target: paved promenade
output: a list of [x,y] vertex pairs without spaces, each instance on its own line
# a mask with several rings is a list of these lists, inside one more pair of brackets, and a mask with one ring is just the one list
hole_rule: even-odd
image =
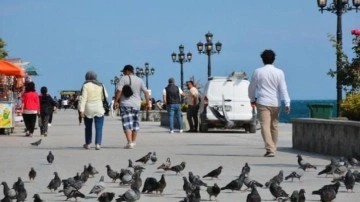
[[[80,191],[86,195],[86,199],[78,199],[78,201],[97,201],[96,195],[88,194],[92,187],[99,179],[101,175],[105,175],[106,191],[114,192],[118,195],[124,193],[129,187],[120,187],[118,182],[112,183],[106,173],[105,165],[110,165],[115,171],[128,166],[128,159],[136,160],[149,152],[156,152],[159,160],[155,165],[147,164],[142,175],[143,183],[147,177],[154,177],[158,179],[164,172],[155,169],[169,157],[173,165],[178,164],[182,161],[186,161],[186,167],[183,174],[187,176],[189,171],[202,176],[221,165],[224,167],[219,179],[204,179],[207,184],[212,185],[216,182],[220,187],[224,186],[239,175],[243,165],[248,162],[251,168],[250,177],[264,183],[283,169],[285,176],[297,168],[297,153],[303,154],[304,159],[317,166],[319,170],[306,172],[300,183],[296,180],[292,182],[283,181],[282,186],[285,191],[290,194],[296,189],[305,188],[308,201],[319,201],[319,196],[311,195],[312,191],[320,188],[324,185],[330,183],[331,178],[317,177],[317,173],[329,162],[330,157],[296,151],[292,149],[291,124],[280,124],[279,150],[274,158],[264,158],[263,142],[259,131],[255,134],[249,134],[242,132],[181,133],[169,134],[167,129],[159,126],[160,122],[142,122],[136,148],[131,150],[123,148],[126,142],[122,132],[119,118],[106,117],[104,128],[102,150],[95,150],[93,144],[90,150],[83,149],[84,139],[84,125],[79,126],[77,119],[77,112],[72,109],[55,113],[53,125],[49,129],[49,134],[38,147],[31,146],[30,143],[40,139],[39,130],[35,131],[34,137],[25,137],[23,132],[24,127],[21,123],[15,128],[15,132],[9,136],[0,135],[0,181],[5,181],[11,186],[20,176],[24,180],[28,195],[27,201],[32,201],[32,197],[36,192],[46,201],[63,201],[66,197],[61,193],[52,193],[46,188],[49,182],[53,177],[53,172],[57,171],[62,179],[72,177],[83,170],[83,166],[90,162],[101,173],[93,178],[89,179],[86,184]],[[165,173],[167,183],[163,196],[157,196],[149,194],[142,194],[139,201],[152,202],[173,202],[179,201],[186,195],[182,189],[183,181],[181,176],[169,171]],[[356,183],[354,193],[346,193],[346,188],[342,185],[335,201],[342,202],[360,201],[360,185]],[[218,201],[228,202],[237,201],[245,201],[249,192],[233,192],[225,190],[218,197]],[[264,201],[272,201],[273,198],[268,189],[258,188],[259,193]],[[29,182],[28,173],[32,166],[38,172],[35,181]],[[46,157],[50,150],[55,154],[55,160],[53,165],[48,165]],[[210,199],[203,187],[201,191],[202,201]],[[0,199],[4,197],[1,190]]]

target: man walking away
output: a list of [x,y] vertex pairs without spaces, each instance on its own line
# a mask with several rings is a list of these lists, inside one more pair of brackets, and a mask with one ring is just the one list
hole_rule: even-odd
[[174,133],[174,115],[178,121],[179,131],[181,134],[183,131],[182,121],[181,106],[181,96],[185,96],[184,92],[179,87],[175,85],[175,81],[173,77],[168,80],[168,85],[163,91],[163,97],[164,105],[165,103],[167,109],[170,133]]
[[[133,66],[129,65],[125,65],[122,71],[124,75],[121,78],[118,84],[117,90],[115,98],[114,109],[118,109],[120,104],[120,114],[122,121],[123,130],[125,134],[127,140],[126,149],[133,149],[136,144],[136,140],[137,134],[140,128],[138,115],[139,113],[141,102],[141,92],[143,92],[146,100],[146,110],[150,110],[151,106],[149,102],[149,95],[148,91],[143,82],[140,78],[134,75],[134,70]],[[129,94],[128,94],[130,85],[131,90]]]
[[197,89],[194,85],[193,81],[187,81],[186,83],[187,87],[189,90],[187,94],[186,95],[188,108],[187,111],[187,118],[189,125],[190,128],[188,132],[197,132],[198,128],[198,121],[199,101],[199,94]]
[[261,55],[264,66],[255,70],[252,76],[248,90],[249,97],[252,104],[256,104],[258,112],[259,119],[261,126],[261,131],[265,144],[266,154],[263,156],[268,157],[274,157],[277,149],[278,133],[278,121],[281,103],[281,96],[285,102],[285,112],[290,114],[290,99],[288,94],[287,87],[284,74],[282,70],[275,67],[273,63],[275,60],[275,53],[271,50],[264,50]]

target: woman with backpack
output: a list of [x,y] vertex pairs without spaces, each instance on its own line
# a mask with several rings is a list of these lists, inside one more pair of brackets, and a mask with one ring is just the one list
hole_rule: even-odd
[[40,112],[39,123],[41,135],[46,137],[48,134],[48,125],[50,116],[51,116],[54,109],[55,106],[56,108],[56,103],[53,99],[48,93],[48,91],[47,87],[43,86],[40,90],[41,94],[39,97],[40,105]]

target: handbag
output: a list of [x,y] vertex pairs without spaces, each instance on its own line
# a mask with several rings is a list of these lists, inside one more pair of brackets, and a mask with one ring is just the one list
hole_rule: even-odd
[[102,91],[103,97],[103,101],[102,99],[103,105],[103,107],[105,111],[105,115],[109,115],[110,107],[105,95],[104,85]]
[[122,90],[122,94],[126,97],[128,98],[129,97],[133,95],[133,92],[131,88],[131,78],[129,75],[130,84],[127,84],[123,86]]

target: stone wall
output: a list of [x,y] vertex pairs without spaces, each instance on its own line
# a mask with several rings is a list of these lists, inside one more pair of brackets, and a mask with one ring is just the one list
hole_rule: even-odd
[[308,118],[301,118],[297,119],[292,120],[293,133],[292,138],[293,144],[293,148],[309,152],[313,152],[327,155],[340,156],[351,156],[353,151],[359,153],[360,153],[360,122],[353,121],[337,120],[320,119]]

